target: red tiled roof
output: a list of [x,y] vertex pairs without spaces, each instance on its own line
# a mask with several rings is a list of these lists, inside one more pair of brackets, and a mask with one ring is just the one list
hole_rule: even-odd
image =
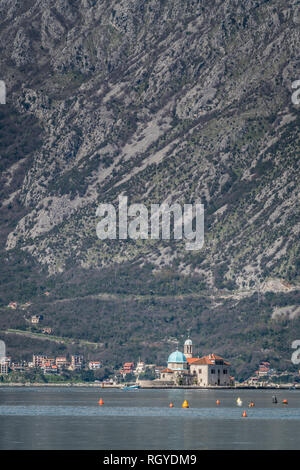
[[166,368],[160,371],[162,373],[174,373],[174,371],[168,368]]
[[194,363],[194,362],[199,360],[201,358],[187,358],[187,362],[190,364]]
[[211,365],[215,365],[215,360],[220,360],[224,362],[224,365],[228,365],[229,367],[230,363],[227,361],[226,361],[221,357],[214,354],[210,354],[201,358],[192,358],[192,362],[191,363],[188,359],[189,364],[200,365],[206,365],[204,364]]
[[191,363],[191,365],[204,365],[213,364],[212,360],[211,362],[207,357],[201,357],[203,358],[199,358]]

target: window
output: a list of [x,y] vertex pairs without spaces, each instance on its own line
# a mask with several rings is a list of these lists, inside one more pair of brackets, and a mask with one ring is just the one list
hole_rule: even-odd
[[211,374],[214,374],[215,373],[215,369],[212,369],[211,372]]
[[227,374],[227,370],[225,368],[223,371],[224,374]]

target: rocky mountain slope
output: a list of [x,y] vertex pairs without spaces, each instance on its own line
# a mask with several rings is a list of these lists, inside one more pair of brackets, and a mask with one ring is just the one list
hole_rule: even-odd
[[[299,78],[300,15],[299,2],[275,0],[215,1],[167,0],[75,1],[7,0],[0,3],[1,73],[7,87],[7,104],[0,107],[2,287],[2,306],[14,296],[35,298],[40,309],[40,293],[51,281],[53,298],[66,297],[72,302],[79,279],[84,280],[84,290],[80,295],[97,295],[105,291],[94,280],[94,275],[103,281],[103,271],[111,281],[106,290],[117,293],[122,282],[118,273],[126,265],[128,293],[135,294],[135,280],[141,276],[145,285],[136,288],[136,294],[159,296],[172,293],[173,297],[163,302],[162,312],[171,310],[180,321],[176,326],[165,325],[167,335],[181,336],[191,327],[189,313],[193,310],[201,325],[195,321],[194,335],[203,351],[209,348],[238,357],[238,350],[256,351],[255,359],[276,356],[279,361],[286,346],[272,341],[264,349],[263,342],[275,323],[281,333],[288,327],[291,340],[300,335],[298,314],[288,321],[286,315],[273,315],[273,309],[297,303],[299,287],[299,106],[292,102],[292,83]],[[200,251],[186,251],[184,242],[99,240],[96,235],[96,207],[102,202],[116,204],[120,194],[127,195],[130,203],[205,203],[205,244]],[[150,325],[161,321],[147,312],[137,339],[125,321],[122,340],[113,320],[126,307],[129,323],[144,310],[134,301],[129,305],[118,297],[109,308],[105,303],[86,314],[82,305],[77,312],[98,329],[99,310],[109,319],[110,329],[95,339],[103,344],[115,335],[123,354],[136,356],[148,344],[150,359],[156,359],[166,353],[165,334],[155,327],[155,338],[148,338]],[[232,336],[229,325],[223,338],[224,312],[236,312],[229,319],[233,330],[249,325],[251,314],[258,306],[256,322],[262,329],[255,340]],[[77,307],[74,299],[73,309],[57,318],[53,302],[44,312],[61,334]],[[197,298],[181,305],[174,295],[197,295],[204,292],[205,307]],[[274,297],[257,304],[256,297],[265,292],[275,292]],[[108,347],[107,358],[115,357],[118,346]],[[165,283],[177,286],[168,293],[156,280]],[[7,312],[3,309],[1,324],[3,330],[8,322]],[[24,328],[20,314],[10,322]],[[248,302],[241,326],[240,313],[246,298]],[[210,327],[206,312],[214,312],[215,320]],[[74,337],[82,337],[84,332],[76,325]],[[69,293],[60,290],[69,283],[73,286]],[[244,362],[252,362],[245,352]]]

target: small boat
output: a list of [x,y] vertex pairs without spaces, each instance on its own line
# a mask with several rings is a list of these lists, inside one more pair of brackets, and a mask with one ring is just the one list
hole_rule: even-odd
[[124,386],[123,385],[122,390],[129,390],[138,389],[141,387],[138,385],[134,385],[130,386]]

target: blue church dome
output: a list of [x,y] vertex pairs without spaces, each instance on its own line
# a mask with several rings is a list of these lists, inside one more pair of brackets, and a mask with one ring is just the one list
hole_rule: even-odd
[[187,360],[184,354],[178,350],[170,354],[168,359],[168,363],[186,363],[187,361]]

